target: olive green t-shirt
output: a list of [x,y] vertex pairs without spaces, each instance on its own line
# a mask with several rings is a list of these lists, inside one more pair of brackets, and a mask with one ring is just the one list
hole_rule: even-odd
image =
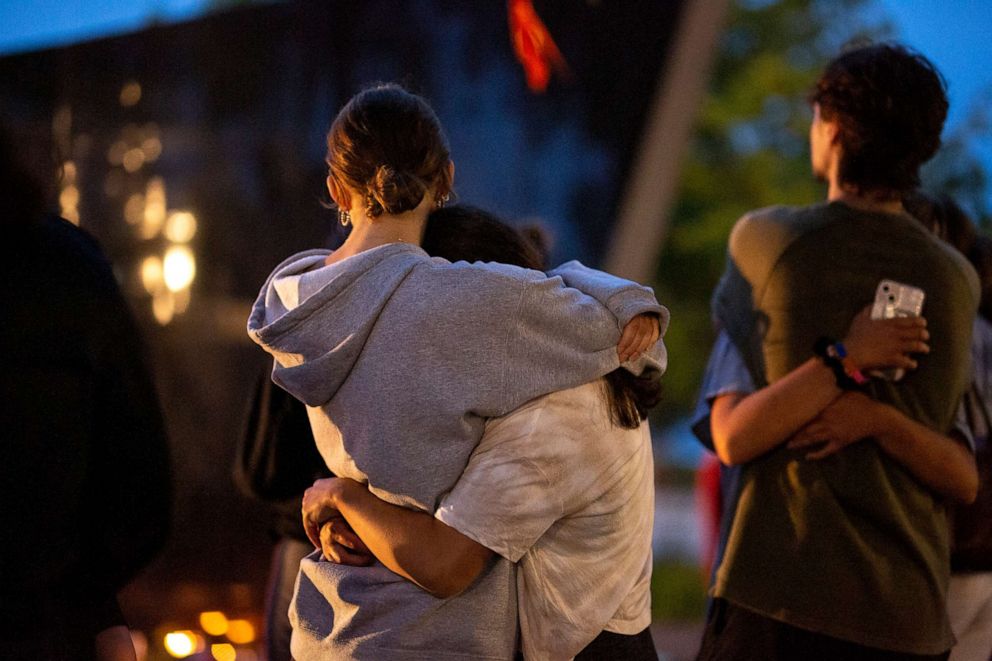
[[[740,496],[713,594],[788,624],[863,645],[905,653],[939,654],[954,643],[944,608],[949,571],[948,533],[945,503],[867,439],[819,462],[805,459],[805,451],[791,451],[783,445],[743,466]],[[922,288],[926,294],[923,312],[931,334],[931,354],[919,357],[919,367],[896,384],[873,378],[869,394],[935,430],[950,431],[956,406],[969,381],[969,341],[978,299],[978,279],[964,258],[932,236],[910,216],[862,212],[837,202],[800,208],[775,207],[748,214],[737,223],[731,237],[727,270],[714,295],[714,314],[740,350],[758,387],[777,380],[810,358],[817,337],[843,338],[854,316],[873,300],[878,281],[886,278]]]

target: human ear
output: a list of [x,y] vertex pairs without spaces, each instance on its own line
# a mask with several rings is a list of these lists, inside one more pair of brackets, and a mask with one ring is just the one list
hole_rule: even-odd
[[350,210],[350,196],[345,188],[339,184],[331,174],[327,176],[326,183],[329,193],[336,206],[340,209],[344,211]]
[[831,145],[838,145],[839,131],[839,126],[837,121],[832,120],[828,121],[823,121],[824,132],[827,139],[827,143]]

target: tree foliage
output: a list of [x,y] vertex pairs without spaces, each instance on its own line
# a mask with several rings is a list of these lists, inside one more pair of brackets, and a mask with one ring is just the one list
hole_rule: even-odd
[[[666,380],[666,404],[659,413],[670,421],[692,409],[714,335],[709,309],[709,298],[725,265],[726,240],[735,221],[746,211],[776,204],[801,205],[823,200],[826,187],[813,179],[809,166],[808,129],[812,114],[805,98],[823,66],[845,46],[893,37],[891,27],[877,15],[869,0],[735,0],[718,52],[708,94],[699,113],[694,139],[682,168],[679,190],[667,242],[658,267],[657,284],[661,298],[674,314],[666,340],[671,358]],[[976,110],[971,120],[945,138],[945,148],[924,171],[924,187],[953,194],[979,215],[985,215],[986,175],[969,149],[970,141],[988,127],[988,116]]]
[[825,189],[811,178],[807,141],[810,112],[805,98],[820,69],[845,42],[886,35],[885,25],[867,25],[863,0],[784,0],[776,1],[736,0],[719,48],[707,98],[699,112],[694,139],[682,169],[678,198],[673,211],[669,236],[659,265],[658,286],[662,300],[673,310],[673,321],[666,338],[671,357],[666,383],[666,403],[662,415],[675,418],[691,408],[714,336],[709,311],[709,297],[723,269],[727,236],[735,221],[748,210],[776,204],[808,204],[822,198]]

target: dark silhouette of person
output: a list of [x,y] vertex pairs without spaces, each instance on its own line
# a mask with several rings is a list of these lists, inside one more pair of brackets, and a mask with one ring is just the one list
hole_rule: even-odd
[[171,504],[167,440],[159,405],[149,374],[137,328],[105,257],[92,236],[62,218],[44,213],[46,198],[44,178],[33,176],[27,161],[47,152],[40,143],[19,144],[7,126],[0,126],[0,225],[5,236],[0,245],[0,344],[5,366],[0,375],[0,493],[2,528],[0,535],[0,654],[3,658],[64,661],[88,659],[134,659],[134,649],[115,595],[160,550],[166,538]]

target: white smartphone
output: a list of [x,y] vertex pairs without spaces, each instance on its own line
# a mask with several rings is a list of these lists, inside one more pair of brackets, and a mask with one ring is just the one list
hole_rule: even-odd
[[[924,291],[919,288],[884,278],[877,287],[871,314],[871,319],[889,319],[899,317],[917,317],[921,315],[925,297]],[[873,375],[892,381],[899,381],[904,377],[905,370],[898,368],[872,372]]]

